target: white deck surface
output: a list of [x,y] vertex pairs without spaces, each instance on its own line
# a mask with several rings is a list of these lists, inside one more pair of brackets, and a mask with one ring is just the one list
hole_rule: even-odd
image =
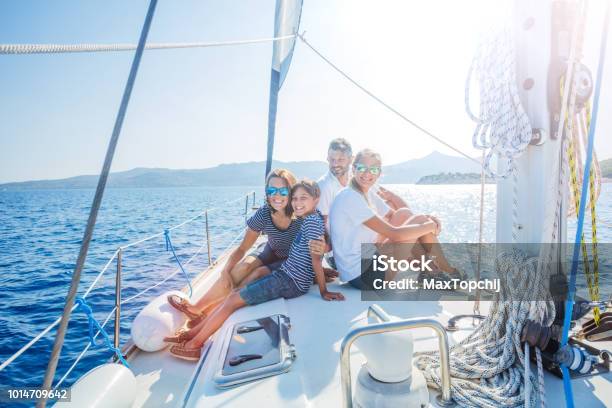
[[[340,291],[347,297],[345,302],[326,302],[321,299],[316,285],[304,296],[289,300],[280,299],[253,307],[246,307],[236,312],[216,334],[222,337],[236,323],[279,313],[289,316],[291,320],[290,340],[296,346],[297,358],[289,372],[225,390],[217,389],[210,379],[219,368],[221,341],[214,342],[201,371],[196,378],[188,401],[183,406],[183,400],[198,364],[174,358],[165,350],[155,353],[137,352],[130,359],[129,363],[137,378],[140,391],[134,407],[251,407],[255,406],[278,407],[340,407],[342,401],[339,358],[340,343],[355,322],[365,317],[368,306],[375,302],[390,314],[405,318],[428,317],[435,318],[444,324],[454,315],[472,313],[473,302],[463,301],[429,302],[386,301],[374,302],[361,301],[360,292],[348,286],[332,283],[329,290]],[[612,407],[612,374],[573,380],[574,399],[577,407]],[[565,407],[562,381],[546,372],[546,396],[550,407]],[[437,339],[432,330],[414,330],[415,351],[434,350],[437,346]],[[207,276],[194,283],[194,297],[201,295],[216,277],[222,266],[222,262]],[[358,349],[353,347],[351,357],[353,383],[364,360]],[[451,345],[465,337],[467,330],[448,334]],[[612,349],[612,343],[600,343],[596,346]],[[481,306],[482,313],[486,314],[488,307],[486,303]],[[430,401],[434,398],[436,392],[430,391]],[[533,373],[537,369],[532,365]]]

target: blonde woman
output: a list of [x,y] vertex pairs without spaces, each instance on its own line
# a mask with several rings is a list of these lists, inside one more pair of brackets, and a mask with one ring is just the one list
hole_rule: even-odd
[[435,259],[435,264],[440,271],[447,274],[453,274],[458,272],[448,264],[438,245],[437,235],[441,232],[441,223],[436,217],[424,215],[415,215],[406,207],[398,207],[398,198],[388,191],[375,186],[382,172],[382,162],[379,154],[369,149],[365,149],[356,154],[353,164],[353,176],[348,186],[337,195],[330,210],[329,222],[335,262],[342,281],[348,282],[357,289],[368,290],[373,289],[373,281],[377,278],[389,280],[393,278],[394,273],[373,272],[362,275],[362,244],[389,243],[419,243],[419,246],[404,246],[405,251],[400,257],[410,258],[415,256],[415,250],[419,247]]

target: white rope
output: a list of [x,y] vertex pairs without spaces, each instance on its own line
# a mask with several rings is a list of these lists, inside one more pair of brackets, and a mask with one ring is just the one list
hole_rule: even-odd
[[[51,330],[59,324],[61,320],[61,316],[44,329],[36,336],[0,365],[0,372],[4,369],[9,365],[22,354],[35,344]],[[83,297],[86,298],[108,268],[117,255],[118,251],[117,250],[96,277],[84,294]],[[71,314],[77,307],[77,305],[74,305],[71,310]]]
[[[46,54],[69,53],[100,52],[108,52],[131,51],[136,49],[137,44],[0,44],[0,55],[5,54]],[[225,46],[243,45],[270,42],[284,40],[294,38],[295,34],[286,36],[248,40],[242,40],[219,42],[192,42],[170,43],[149,43],[145,45],[145,50],[175,49],[192,48],[201,48]]]
[[[477,124],[472,139],[473,147],[488,151],[484,163],[488,176],[503,178],[514,172],[514,160],[520,156],[527,148],[532,138],[532,132],[528,117],[521,103],[516,82],[516,66],[515,45],[513,39],[513,33],[508,24],[504,23],[501,28],[484,37],[475,54],[468,72],[465,87],[465,105],[468,116]],[[479,114],[474,114],[470,106],[470,88],[473,78],[479,83]],[[493,170],[491,162],[494,157],[506,159],[506,170],[499,174]]]
[[[161,285],[176,275],[176,274],[182,270],[179,268],[175,268],[174,272],[165,278],[161,281],[151,286],[132,296],[121,301],[121,304],[127,303],[141,296],[147,292]],[[199,247],[197,251],[184,263],[184,267],[185,266],[189,265],[201,252],[207,245],[205,242],[203,245]]]
[[235,244],[237,240],[243,236],[246,231],[246,228],[245,228],[234,238],[226,248],[226,249],[222,251],[218,258],[222,258],[224,256],[230,251],[231,247]]
[[86,298],[96,285],[106,271],[110,266],[117,256],[119,252],[118,248],[113,254],[91,284],[90,285],[83,295],[83,298]]
[[[545,325],[550,325],[554,316],[554,305],[548,293],[546,271],[538,266],[538,260],[527,256],[516,248],[500,255],[495,263],[502,289],[491,306],[490,313],[476,329],[465,339],[450,349],[451,389],[453,399],[462,406],[491,408],[523,406],[527,403],[535,407],[537,393],[531,393],[529,400],[525,401],[525,380],[529,381],[532,388],[537,386],[535,378],[530,374],[525,379],[525,358],[521,341],[522,328],[528,318],[540,322]],[[442,387],[439,352],[415,353],[415,364],[424,374],[429,386],[438,389]],[[545,314],[540,306],[543,300],[545,305]]]
[[362,91],[384,107],[423,133],[440,143],[468,159],[480,165],[480,161],[446,142],[439,137],[424,128],[404,115],[367,89],[351,77],[321,53],[304,38],[303,34],[297,34],[298,38],[314,52],[318,56],[331,67],[346,79]]
[[[211,213],[219,210],[223,207],[214,207],[216,208],[207,209],[200,212],[189,219],[178,224],[168,228],[169,231],[179,228],[203,216],[206,212]],[[140,244],[149,240],[163,236],[165,232],[161,231],[163,232],[156,233],[131,243],[125,245],[120,247],[123,250]],[[238,201],[245,200],[245,195],[227,202],[224,205],[232,204]],[[251,194],[254,192],[250,192],[246,196]],[[225,210],[228,207],[224,207]]]
[[[481,275],[482,248],[483,240],[484,212],[484,200],[486,176],[484,166],[484,164],[481,164],[480,191],[479,225],[478,242],[478,249],[477,266],[475,278],[476,281],[480,281]],[[480,288],[477,288],[475,299],[473,307],[473,311],[474,315],[480,315],[480,302],[481,292]],[[485,154],[483,150],[482,158],[482,162],[484,163]]]

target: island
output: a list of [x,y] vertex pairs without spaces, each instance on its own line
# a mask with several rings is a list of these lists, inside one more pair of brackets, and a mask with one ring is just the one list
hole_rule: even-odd
[[[478,173],[442,172],[437,174],[424,176],[419,179],[415,184],[424,185],[453,184],[480,184],[481,180],[481,175]],[[495,183],[494,178],[486,177],[485,183],[490,184]]]

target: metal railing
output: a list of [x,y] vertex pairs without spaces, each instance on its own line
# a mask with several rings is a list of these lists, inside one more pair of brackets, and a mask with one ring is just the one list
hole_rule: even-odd
[[[86,298],[96,286],[115,260],[116,269],[115,276],[115,294],[114,307],[106,316],[101,325],[103,329],[114,314],[114,347],[119,348],[120,338],[121,306],[141,296],[164,283],[180,272],[180,268],[176,268],[173,272],[162,280],[148,287],[128,298],[122,300],[122,275],[123,269],[122,265],[123,255],[126,249],[136,246],[152,239],[162,237],[165,232],[160,232],[119,247],[107,262],[81,297]],[[181,227],[203,216],[205,224],[205,233],[206,241],[183,265],[189,265],[202,251],[206,247],[209,267],[215,265],[216,261],[212,260],[211,243],[212,239],[208,214],[221,208],[206,209],[187,220],[167,229],[173,230]],[[58,318],[6,360],[0,364],[0,372],[12,364],[17,358],[39,341],[61,322]],[[58,388],[73,370],[91,346],[89,342],[67,371],[53,388]],[[245,204],[243,216],[248,217],[249,199],[252,194],[252,205],[255,205],[255,192],[253,191],[240,198],[229,201],[225,205],[245,200]],[[242,229],[216,259],[222,258],[243,234],[245,229]],[[101,332],[97,331],[93,338],[97,338]],[[71,311],[72,312],[77,308],[76,304]],[[227,234],[220,234],[217,239]]]
[[382,322],[365,326],[356,328],[349,332],[344,338],[341,345],[341,378],[343,397],[343,406],[347,408],[353,408],[350,360],[350,350],[355,340],[362,336],[390,332],[421,328],[430,328],[437,334],[440,354],[442,386],[442,394],[436,398],[439,405],[446,407],[454,405],[451,395],[450,364],[448,340],[446,332],[443,326],[435,320],[431,319],[412,319],[391,321],[389,316],[379,305],[371,305],[368,310],[368,317],[373,315]]

